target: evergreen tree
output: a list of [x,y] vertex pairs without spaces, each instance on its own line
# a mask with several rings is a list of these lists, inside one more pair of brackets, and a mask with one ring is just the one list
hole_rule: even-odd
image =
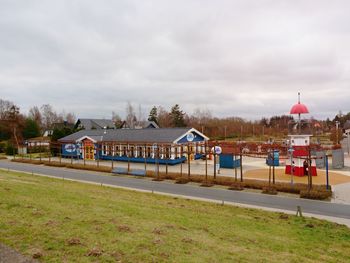
[[27,139],[40,136],[40,130],[39,126],[36,121],[30,118],[27,118],[25,121],[24,127],[22,132],[24,140],[25,139]]
[[174,127],[186,127],[186,124],[184,118],[185,113],[181,110],[178,104],[177,104],[173,106],[170,113],[171,120]]
[[156,106],[152,106],[154,107],[152,108],[149,114],[148,121],[151,121],[155,122],[158,126],[158,111]]

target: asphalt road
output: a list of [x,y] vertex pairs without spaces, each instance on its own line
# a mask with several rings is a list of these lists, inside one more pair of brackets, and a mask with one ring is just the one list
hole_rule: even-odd
[[265,208],[279,209],[292,211],[296,211],[297,206],[301,206],[303,212],[307,213],[346,219],[350,219],[350,205],[310,200],[281,196],[273,196],[256,193],[232,191],[223,189],[200,187],[192,185],[186,185],[176,184],[169,182],[157,182],[142,178],[138,178],[123,176],[103,176],[97,172],[86,171],[70,169],[20,163],[16,163],[5,160],[0,160],[0,168],[8,169],[53,176],[53,177],[64,178],[83,181],[106,184],[137,189],[177,195],[221,201],[237,203]]

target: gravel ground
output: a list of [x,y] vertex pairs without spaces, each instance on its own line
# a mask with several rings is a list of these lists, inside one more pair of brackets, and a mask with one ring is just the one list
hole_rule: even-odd
[[0,243],[0,263],[34,263],[38,262],[38,261],[31,259],[29,259],[25,257],[16,251],[9,247]]

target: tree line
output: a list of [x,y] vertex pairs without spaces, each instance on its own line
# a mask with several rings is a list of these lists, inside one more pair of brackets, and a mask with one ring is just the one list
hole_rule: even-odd
[[[124,121],[118,113],[112,112],[112,119],[118,129],[124,124],[131,129],[140,126],[147,121],[152,121],[162,128],[187,127],[193,127],[200,131],[212,139],[224,139],[228,138],[239,139],[244,139],[251,136],[257,140],[264,140],[268,137],[279,136],[284,136],[288,134],[288,122],[294,119],[290,115],[273,116],[269,118],[264,117],[259,120],[252,121],[237,117],[215,117],[210,110],[197,108],[190,114],[183,111],[179,104],[175,104],[168,110],[161,106],[155,106],[151,107],[145,119],[140,106],[137,111],[129,101],[126,106],[126,112]],[[31,107],[27,114],[21,113],[19,106],[10,101],[0,99],[0,142],[6,142],[17,147],[27,139],[42,136],[45,130],[53,129],[55,123],[63,123],[74,124],[76,120],[75,114],[71,112],[58,112],[54,110],[52,106],[48,104],[44,104],[40,107],[36,106]],[[315,132],[324,133],[329,131],[335,139],[335,122],[339,123],[340,132],[346,121],[350,119],[350,113],[345,114],[339,113],[333,119],[321,120],[310,119]],[[69,134],[74,132],[73,125],[67,126],[62,126],[55,128],[52,135],[52,139],[56,140]],[[0,151],[3,151],[4,143],[0,144]]]

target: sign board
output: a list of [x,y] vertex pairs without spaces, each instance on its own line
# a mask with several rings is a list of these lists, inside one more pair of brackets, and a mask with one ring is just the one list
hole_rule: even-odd
[[72,153],[76,151],[76,146],[73,144],[67,144],[64,146],[64,150],[68,153]]
[[192,142],[193,141],[195,137],[193,133],[191,132],[192,133],[188,133],[186,137],[186,138],[188,142]]
[[212,146],[212,150],[211,148],[212,153],[218,154],[218,155],[222,153],[222,148],[219,146],[214,146],[213,148]]

